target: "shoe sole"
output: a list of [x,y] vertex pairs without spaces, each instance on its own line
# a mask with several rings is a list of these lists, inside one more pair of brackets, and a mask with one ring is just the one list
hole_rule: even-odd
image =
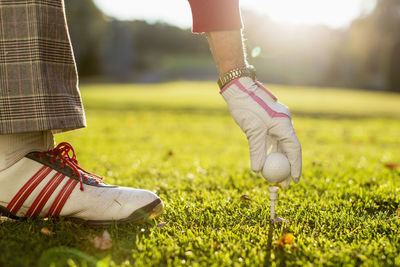
[[[126,218],[118,220],[86,220],[78,218],[70,217],[64,217],[65,220],[73,221],[79,223],[86,224],[92,226],[107,226],[115,223],[120,224],[132,223],[137,224],[143,223],[151,220],[162,214],[164,207],[163,203],[161,199],[157,199],[152,202],[134,211],[131,215]],[[25,217],[18,217],[12,214],[4,207],[0,205],[0,215],[16,220],[21,220],[28,219]]]

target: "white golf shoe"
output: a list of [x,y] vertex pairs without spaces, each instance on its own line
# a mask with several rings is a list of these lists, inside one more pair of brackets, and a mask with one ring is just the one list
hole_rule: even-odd
[[74,151],[71,145],[67,143],[60,143],[56,148],[45,152],[34,152],[27,155],[12,166],[0,172],[0,215],[6,216],[15,219],[32,217],[36,218],[57,217],[63,217],[74,220],[81,221],[94,225],[107,225],[114,222],[118,223],[131,222],[139,223],[156,217],[163,212],[163,204],[159,197],[150,191],[106,184],[101,177],[90,173],[79,167]]

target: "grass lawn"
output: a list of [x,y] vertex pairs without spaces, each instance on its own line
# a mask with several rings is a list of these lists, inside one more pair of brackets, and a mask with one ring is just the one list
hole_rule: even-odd
[[[400,95],[346,90],[273,86],[273,91],[292,109],[296,131],[303,147],[303,175],[300,183],[279,194],[277,214],[292,222],[271,227],[268,222],[269,214],[268,188],[265,179],[251,172],[246,138],[231,118],[214,83],[178,82],[155,85],[82,85],[82,93],[87,112],[88,128],[58,135],[57,141],[68,141],[75,147],[81,167],[106,177],[106,182],[153,190],[165,201],[165,213],[158,218],[143,225],[115,225],[105,228],[92,228],[62,220],[58,222],[34,220],[0,223],[0,266],[95,266],[154,266],[260,266],[331,265],[400,266],[400,169],[384,167],[388,163],[400,163]],[[93,244],[94,236],[100,236],[105,229],[111,234],[112,248],[105,250],[96,249]],[[276,242],[286,233],[294,234],[294,242],[281,248]],[[44,226],[55,234],[47,235],[40,233]],[[162,222],[167,222],[163,228],[155,227]],[[241,195],[248,195],[252,200],[244,200]]]

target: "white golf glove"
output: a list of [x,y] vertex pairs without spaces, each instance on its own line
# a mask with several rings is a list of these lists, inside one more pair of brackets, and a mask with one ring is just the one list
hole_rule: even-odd
[[302,162],[301,147],[292,124],[290,112],[286,106],[278,102],[275,96],[258,82],[254,82],[251,78],[243,77],[234,80],[227,84],[220,92],[227,103],[231,114],[233,118],[247,136],[250,150],[251,167],[253,171],[257,172],[261,171],[266,160],[267,153],[276,152],[280,152],[286,155],[291,165],[291,176],[281,184],[286,188],[292,179],[297,184],[301,175]]

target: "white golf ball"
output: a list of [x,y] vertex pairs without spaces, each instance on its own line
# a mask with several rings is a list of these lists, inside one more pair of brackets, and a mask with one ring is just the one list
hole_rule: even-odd
[[290,165],[289,161],[285,155],[281,153],[275,152],[268,154],[263,168],[262,173],[263,177],[270,183],[280,183],[284,181],[285,179],[289,177],[290,173]]

